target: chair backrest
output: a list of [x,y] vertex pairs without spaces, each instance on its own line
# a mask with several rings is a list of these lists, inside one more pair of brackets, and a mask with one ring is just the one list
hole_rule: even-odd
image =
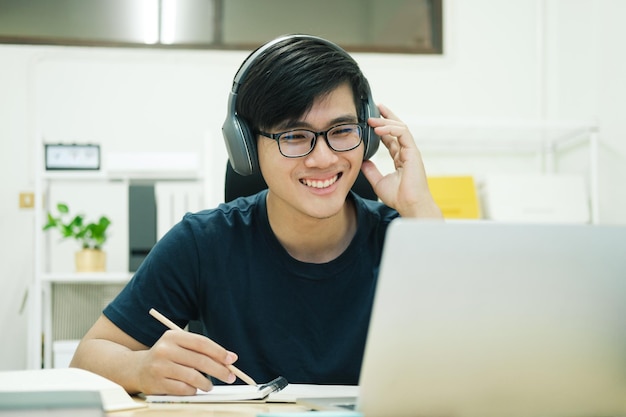
[[[239,197],[252,195],[268,187],[258,169],[252,174],[248,176],[243,176],[234,171],[229,162],[227,163],[224,194],[225,202],[231,201]],[[378,198],[370,184],[364,176],[362,172],[360,172],[352,188],[354,192],[363,198],[376,201]]]

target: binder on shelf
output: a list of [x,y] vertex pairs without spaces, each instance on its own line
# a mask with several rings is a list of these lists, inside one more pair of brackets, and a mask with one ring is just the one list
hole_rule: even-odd
[[428,179],[428,183],[432,196],[442,212],[445,219],[481,219],[481,209],[477,192],[473,176],[430,176]]

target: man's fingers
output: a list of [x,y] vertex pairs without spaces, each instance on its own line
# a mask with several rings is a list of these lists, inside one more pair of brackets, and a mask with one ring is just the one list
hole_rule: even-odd
[[181,348],[178,352],[175,361],[182,365],[195,369],[204,373],[215,377],[225,382],[232,383],[236,378],[226,366],[234,363],[237,359],[237,355],[227,350],[215,342],[205,336],[187,332],[171,331],[175,332],[176,344]]
[[361,170],[368,181],[376,192],[376,186],[383,177],[382,173],[381,173],[376,165],[371,160],[367,160],[362,162]]
[[192,367],[182,365],[174,363],[170,363],[170,368],[167,372],[168,377],[163,380],[164,387],[167,393],[177,395],[195,395],[198,389],[205,391],[209,391],[212,389],[213,385],[210,379],[197,370]]

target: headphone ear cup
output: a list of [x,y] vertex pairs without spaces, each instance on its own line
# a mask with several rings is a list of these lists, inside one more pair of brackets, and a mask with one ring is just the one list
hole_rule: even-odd
[[380,142],[380,137],[375,132],[373,128],[366,123],[369,117],[380,117],[380,113],[372,98],[371,94],[368,90],[368,98],[366,102],[364,102],[363,119],[367,125],[367,126],[363,134],[364,136],[363,140],[365,145],[364,160],[368,160],[377,152]]
[[[245,121],[238,117],[233,108],[225,120],[222,128],[222,132],[229,157],[230,163],[234,171],[241,175],[246,176],[250,175],[258,169],[255,138],[249,127]],[[234,106],[236,94],[231,94],[229,101],[230,105]]]

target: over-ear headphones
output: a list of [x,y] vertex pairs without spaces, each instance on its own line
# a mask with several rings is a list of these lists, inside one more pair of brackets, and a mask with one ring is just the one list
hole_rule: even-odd
[[[250,175],[259,169],[256,147],[256,137],[250,126],[242,119],[238,115],[236,111],[236,104],[239,87],[243,84],[248,71],[254,64],[258,57],[274,45],[288,39],[314,39],[334,49],[353,61],[355,60],[343,49],[337,45],[325,39],[310,35],[302,35],[298,34],[281,37],[267,43],[252,53],[243,63],[234,78],[233,84],[228,101],[227,115],[222,127],[222,131],[231,165],[235,171],[241,175]],[[379,111],[372,98],[371,91],[366,79],[365,80],[366,97],[361,98],[361,108],[356,110],[360,113],[358,118],[366,123],[369,117],[379,117]],[[375,133],[373,128],[368,125],[363,133],[363,142],[365,147],[364,160],[371,158],[377,151],[380,139]]]

